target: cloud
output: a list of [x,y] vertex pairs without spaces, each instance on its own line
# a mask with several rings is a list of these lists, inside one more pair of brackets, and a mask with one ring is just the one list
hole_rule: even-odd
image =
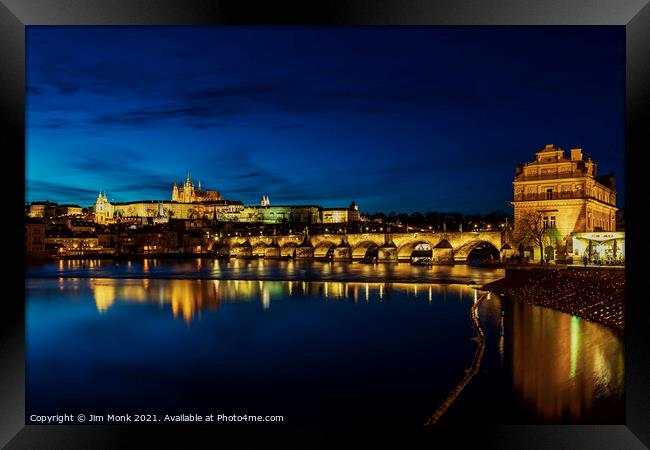
[[97,195],[98,191],[65,184],[46,181],[32,180],[27,180],[26,185],[26,194],[32,198],[36,195],[44,196],[47,200],[48,196],[55,198],[60,197],[72,198],[77,197],[87,197]]

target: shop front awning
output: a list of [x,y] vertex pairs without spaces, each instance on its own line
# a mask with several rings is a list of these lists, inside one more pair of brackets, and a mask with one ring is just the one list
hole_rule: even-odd
[[617,240],[625,240],[625,232],[585,232],[583,233],[574,233],[573,237],[577,239],[588,240],[592,241],[603,242]]

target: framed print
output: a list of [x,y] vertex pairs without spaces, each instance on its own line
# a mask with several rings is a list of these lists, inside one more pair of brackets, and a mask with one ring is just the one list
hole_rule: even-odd
[[649,445],[647,305],[642,299],[643,150],[647,145],[648,56],[650,8],[643,1],[516,4],[354,2],[296,7],[209,2],[3,1],[0,7],[5,157],[7,173],[8,248],[1,370],[0,442],[7,448],[124,448],[143,438],[149,445],[194,447],[217,436],[236,439],[246,447],[280,440],[302,446],[346,431],[353,441],[366,444],[399,429],[406,442],[416,438],[478,448],[645,448]]

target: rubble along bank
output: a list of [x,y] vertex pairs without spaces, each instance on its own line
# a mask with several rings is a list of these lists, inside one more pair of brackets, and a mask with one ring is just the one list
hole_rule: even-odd
[[569,313],[591,321],[597,322],[620,331],[624,330],[625,282],[625,273],[623,269],[576,268],[535,268],[531,269],[517,269],[507,270],[505,278],[484,285],[482,289],[492,291],[503,296],[535,305],[548,307],[563,312]]

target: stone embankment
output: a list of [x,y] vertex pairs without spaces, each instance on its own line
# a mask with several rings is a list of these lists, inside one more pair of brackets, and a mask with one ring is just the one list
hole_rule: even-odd
[[516,269],[508,270],[505,278],[484,285],[483,289],[491,291],[508,298],[536,305],[548,307],[606,325],[620,331],[624,330],[625,282],[625,273],[623,269],[600,268],[575,268]]

